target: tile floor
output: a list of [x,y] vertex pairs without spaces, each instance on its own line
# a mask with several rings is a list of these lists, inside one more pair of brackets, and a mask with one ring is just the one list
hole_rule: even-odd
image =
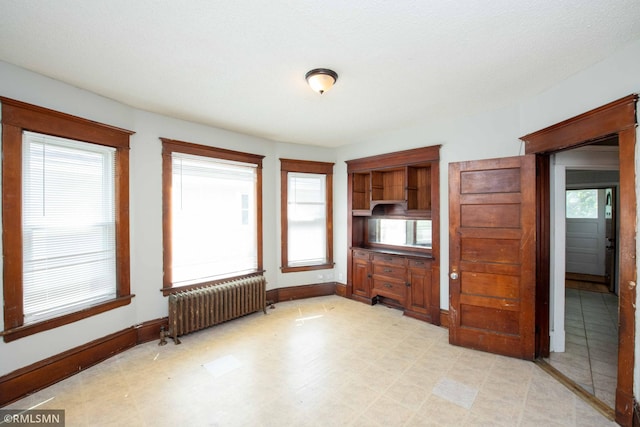
[[593,292],[567,288],[565,306],[565,353],[551,353],[549,360],[550,364],[575,382],[588,392],[594,395],[610,407],[615,408],[615,390],[617,382],[618,308],[618,299],[614,294]]
[[494,355],[448,345],[448,330],[403,316],[400,311],[379,305],[371,306],[334,296],[280,303],[266,315],[258,313],[182,337],[182,344],[158,347],[157,342],[143,344],[11,405],[6,408],[65,409],[67,426],[100,425],[127,426],[202,426],[508,426],[611,426],[615,425],[531,362]]

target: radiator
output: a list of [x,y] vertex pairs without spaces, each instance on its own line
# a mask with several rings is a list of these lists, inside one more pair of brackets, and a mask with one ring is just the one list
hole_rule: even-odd
[[263,275],[255,275],[213,285],[168,295],[169,315],[169,327],[168,331],[161,330],[160,337],[160,345],[166,344],[166,336],[172,337],[176,345],[180,343],[178,337],[196,331],[261,310],[266,314],[266,281]]

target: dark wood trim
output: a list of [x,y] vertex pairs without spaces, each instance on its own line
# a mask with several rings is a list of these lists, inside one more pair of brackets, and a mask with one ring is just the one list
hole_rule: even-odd
[[[324,264],[304,266],[292,267],[282,267],[280,268],[283,273],[297,272],[306,271],[333,269],[336,263],[330,263],[328,264]],[[281,246],[285,247],[284,242]]]
[[25,130],[98,144],[114,147],[128,148],[130,135],[136,133],[129,130],[123,129],[64,113],[4,97],[0,97],[2,105],[2,125],[11,125]]
[[26,325],[22,325],[2,332],[5,342],[10,342],[33,334],[51,329],[71,323],[123,306],[130,304],[131,300],[135,295],[127,295],[82,309],[82,310],[60,316],[40,322]]
[[340,283],[336,282],[335,294],[342,297],[346,297],[347,295],[347,285],[345,284]]
[[614,134],[626,129],[635,128],[636,124],[635,111],[635,106],[638,96],[633,94],[623,98],[533,133],[524,136],[519,139],[525,141],[525,154],[534,154],[551,153],[587,144],[608,135]]
[[162,153],[170,154],[173,152],[177,152],[207,157],[213,157],[221,159],[241,162],[255,164],[261,169],[263,160],[265,156],[225,149],[183,141],[160,137],[163,147]]
[[433,325],[441,325],[440,295],[441,291],[440,286],[440,250],[441,246],[440,239],[440,181],[439,162],[433,162],[431,165],[431,209],[432,231],[432,248],[431,253],[433,260],[432,259],[431,295],[430,320]]
[[326,162],[280,158],[281,166],[282,171],[306,173],[321,174],[332,175],[334,163]]
[[[334,163],[303,160],[299,160],[280,158],[281,170],[280,176],[281,192],[281,210],[280,214],[281,222],[281,271],[284,273],[317,270],[333,268],[334,264],[333,259],[333,169]],[[326,263],[320,265],[306,266],[288,266],[288,172],[324,174],[326,178],[326,192],[325,196],[326,220]]]
[[382,164],[386,167],[392,167],[403,166],[435,161],[439,160],[439,152],[441,145],[431,146],[383,154],[346,161],[348,168],[348,173],[373,169],[378,169]]
[[335,295],[337,286],[345,286],[334,282],[328,282],[326,283],[322,283],[279,288],[268,290],[266,300],[267,298],[268,303],[276,303],[286,301],[310,298],[322,296]]
[[535,357],[549,357],[550,347],[549,323],[550,291],[550,245],[551,241],[550,222],[551,209],[550,204],[550,156],[536,156],[536,194],[537,200],[536,205],[537,213],[536,217],[537,225],[536,271],[535,326]]
[[620,223],[619,250],[620,257],[619,264],[620,283],[619,296],[619,313],[618,370],[616,396],[616,422],[622,425],[631,425],[633,406],[633,384],[635,349],[635,313],[637,273],[636,266],[636,248],[635,227],[637,219],[637,205],[635,189],[636,176],[635,169],[636,128],[629,128],[619,133],[620,193],[619,201],[620,205],[619,216]]
[[136,344],[141,344],[152,341],[160,339],[160,332],[163,326],[168,331],[168,317],[165,317],[144,322],[135,326],[136,336]]
[[539,366],[542,370],[546,372],[599,412],[609,420],[614,420],[615,413],[613,409],[607,406],[606,404],[584,389],[576,382],[565,375],[560,371],[544,360],[544,359],[539,358],[534,360],[534,363]]
[[69,377],[112,356],[136,345],[137,339],[137,334],[134,327],[130,327],[124,330],[111,334],[22,368],[0,377],[0,406],[3,406]]
[[619,269],[620,273],[618,363],[618,370],[616,394],[616,422],[624,426],[631,426],[633,413],[633,382],[635,350],[635,311],[637,274],[636,261],[635,235],[637,216],[637,204],[635,188],[636,110],[638,95],[633,94],[603,106],[521,138],[525,143],[525,150],[527,154],[547,155],[555,152],[588,144],[605,136],[617,134],[619,143],[620,183],[620,216]]
[[[54,328],[128,304],[132,297],[130,293],[129,160],[129,138],[134,132],[99,123],[75,116],[14,100],[0,96],[2,115],[2,231],[4,263],[3,274],[4,318],[4,341],[8,342],[35,333]],[[116,148],[115,155],[116,251],[116,292],[117,298],[73,313],[30,325],[24,325],[23,307],[22,234],[22,131],[31,131]]]
[[265,156],[214,147],[160,137],[162,144],[162,180],[163,244],[163,285],[162,290],[165,296],[176,291],[186,290],[229,279],[229,278],[179,287],[173,287],[172,282],[173,277],[172,270],[172,219],[171,215],[172,187],[172,163],[171,154],[175,152],[225,160],[247,163],[257,165],[255,194],[257,211],[256,213],[257,265],[256,271],[249,274],[263,273],[263,244],[262,173],[262,161]]
[[440,326],[444,327],[445,328],[449,328],[449,311],[447,310],[440,310]]
[[2,123],[2,204],[3,250],[4,260],[3,267],[4,325],[5,331],[21,326],[23,322],[23,290],[22,283],[23,271],[22,218],[22,160],[21,128]]

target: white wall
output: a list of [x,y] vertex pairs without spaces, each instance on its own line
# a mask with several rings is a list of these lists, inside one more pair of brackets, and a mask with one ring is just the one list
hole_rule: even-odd
[[[183,121],[138,110],[108,99],[22,69],[0,61],[0,95],[137,132],[131,138],[130,167],[130,200],[131,292],[136,295],[131,304],[90,318],[8,343],[0,342],[0,376],[19,368],[139,323],[167,316],[167,303],[160,290],[162,286],[162,209],[161,142],[158,137],[163,137],[263,155],[263,228],[264,267],[269,289],[327,281],[328,273],[333,274],[333,270],[323,271],[323,280],[317,280],[318,272],[280,273],[280,170],[279,157],[334,162],[336,151],[324,148],[280,143]],[[0,315],[0,326],[4,320]]]
[[[161,205],[160,136],[265,155],[263,180],[264,200],[264,261],[270,288],[318,282],[317,272],[281,274],[279,270],[279,157],[334,161],[334,255],[336,266],[333,272],[337,280],[345,282],[347,241],[346,224],[346,160],[405,149],[441,144],[441,308],[448,308],[448,166],[450,162],[519,155],[522,151],[520,137],[640,90],[640,39],[608,58],[542,93],[501,109],[448,122],[432,123],[426,117],[423,123],[331,150],[292,144],[281,144],[139,111],[104,98],[0,62],[0,94],[5,96],[136,131],[132,139],[131,168],[131,204],[132,292],[137,295],[131,305],[69,325],[9,343],[0,343],[0,375],[139,322],[166,316],[166,304],[160,293],[162,268],[161,245]],[[635,383],[635,396],[640,395],[640,371],[636,359]],[[636,358],[640,358],[640,339],[636,339]]]

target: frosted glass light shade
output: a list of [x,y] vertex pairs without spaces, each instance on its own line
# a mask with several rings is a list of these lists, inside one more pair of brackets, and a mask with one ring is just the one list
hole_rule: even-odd
[[318,69],[314,69],[308,72],[305,77],[309,85],[312,89],[320,94],[322,94],[333,86],[337,80],[337,73],[331,70],[327,69],[320,68]]

